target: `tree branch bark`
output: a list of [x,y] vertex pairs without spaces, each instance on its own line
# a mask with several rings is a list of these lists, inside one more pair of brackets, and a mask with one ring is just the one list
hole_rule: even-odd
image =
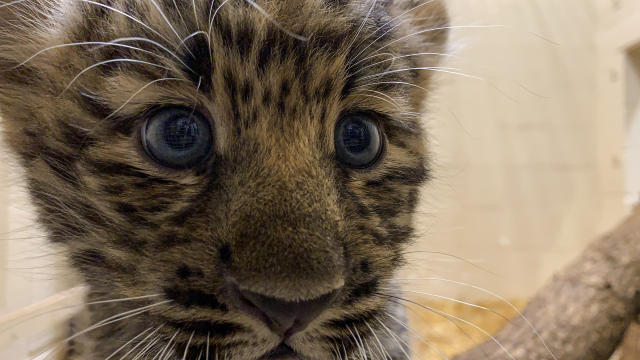
[[[622,339],[625,331],[633,320],[637,318],[640,308],[640,207],[637,207],[631,216],[610,233],[592,243],[580,257],[559,273],[537,293],[522,313],[539,333],[557,360],[608,360]],[[523,318],[515,318],[496,335],[496,339],[507,349],[511,356],[497,345],[494,341],[490,340],[454,358],[454,360],[550,360],[555,359]]]

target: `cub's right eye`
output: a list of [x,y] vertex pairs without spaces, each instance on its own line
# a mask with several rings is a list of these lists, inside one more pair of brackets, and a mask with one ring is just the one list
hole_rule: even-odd
[[193,167],[203,162],[208,158],[213,147],[213,137],[209,121],[201,114],[189,108],[177,107],[166,107],[156,111],[147,119],[141,130],[141,142],[146,153],[160,165],[174,169],[185,169]]

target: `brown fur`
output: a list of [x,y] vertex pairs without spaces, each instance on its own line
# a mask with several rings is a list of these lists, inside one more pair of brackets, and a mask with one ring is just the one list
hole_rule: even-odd
[[[280,342],[261,322],[226,305],[225,279],[232,278],[247,289],[287,300],[310,299],[345,285],[340,299],[308,328],[292,338],[292,347],[305,359],[343,358],[357,354],[353,331],[368,338],[373,330],[385,334],[377,319],[392,323],[385,314],[394,304],[385,294],[412,233],[411,222],[419,186],[428,177],[427,156],[418,114],[425,93],[414,85],[429,87],[431,71],[400,69],[437,66],[439,56],[430,55],[390,58],[421,52],[443,52],[446,30],[435,30],[408,37],[416,31],[444,26],[448,18],[440,1],[433,1],[388,24],[390,20],[420,3],[412,0],[379,0],[360,31],[373,2],[357,0],[313,0],[259,1],[273,22],[245,1],[231,0],[219,9],[208,34],[197,34],[180,44],[181,40],[200,29],[208,31],[208,15],[223,2],[215,0],[97,0],[141,20],[147,27],[110,9],[78,0],[29,0],[0,10],[0,106],[5,138],[25,168],[28,187],[51,241],[62,244],[75,267],[80,270],[91,290],[89,300],[162,294],[156,298],[88,307],[92,323],[121,312],[165,300],[173,300],[127,320],[99,328],[76,342],[82,359],[104,359],[125,342],[149,327],[157,329],[158,341],[143,359],[151,359],[174,334],[177,355],[191,339],[188,360],[207,349],[229,359],[259,359]],[[207,162],[189,170],[169,170],[148,159],[139,143],[139,130],[150,110],[166,104],[193,106],[212,121],[216,147]],[[385,150],[380,161],[368,170],[347,169],[334,158],[333,129],[342,114],[356,111],[371,113],[384,131]],[[147,41],[131,40],[118,43],[136,47],[85,45],[46,50],[24,63],[30,56],[50,46],[78,42],[103,42],[123,38],[148,38],[177,55]],[[155,64],[109,62],[74,77],[97,62],[131,58]],[[308,39],[300,40],[283,31],[281,27]],[[382,55],[358,62],[377,51]],[[162,77],[176,79],[149,83]]]

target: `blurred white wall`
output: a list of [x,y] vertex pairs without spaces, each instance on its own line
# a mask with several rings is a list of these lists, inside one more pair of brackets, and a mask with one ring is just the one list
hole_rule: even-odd
[[[626,77],[628,82],[626,87],[628,96],[626,98],[627,105],[628,123],[627,122],[628,134],[625,151],[626,159],[626,163],[631,164],[627,167],[626,180],[627,193],[624,200],[628,203],[635,203],[640,202],[640,45],[629,52]],[[637,166],[630,166],[632,164],[637,164]]]
[[77,307],[69,306],[80,303],[79,291],[61,292],[75,283],[65,270],[65,266],[58,255],[59,250],[49,245],[36,224],[33,210],[28,201],[21,174],[4,148],[0,156],[0,359],[30,359],[45,346],[52,343],[58,336],[61,329],[60,325]]
[[[612,226],[625,212],[624,158],[622,154],[621,119],[609,111],[609,107],[619,108],[618,93],[609,91],[608,86],[618,88],[623,79],[614,79],[602,62],[600,52],[613,52],[615,39],[603,44],[601,35],[622,22],[621,17],[636,13],[637,1],[581,0],[449,0],[453,26],[476,25],[496,25],[500,27],[453,29],[452,43],[455,56],[448,65],[482,80],[444,74],[440,75],[439,89],[427,119],[431,134],[436,179],[424,191],[418,218],[420,239],[413,249],[442,252],[465,258],[490,271],[484,271],[451,257],[433,254],[413,254],[406,277],[440,277],[472,283],[511,297],[527,297],[557,270],[577,255],[588,242]],[[444,286],[440,280],[409,281],[409,289],[463,297],[487,297],[477,291],[460,285]],[[631,30],[640,35],[640,22]]]

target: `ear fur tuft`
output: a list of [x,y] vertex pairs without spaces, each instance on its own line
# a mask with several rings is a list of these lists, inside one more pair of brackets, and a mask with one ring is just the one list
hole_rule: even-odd
[[[406,37],[407,46],[409,51],[413,53],[430,52],[437,53],[446,53],[447,49],[449,34],[449,18],[447,10],[443,0],[390,0],[388,4],[389,10],[391,17],[396,17],[403,14],[404,22],[399,28],[399,37]],[[441,62],[442,56],[421,56],[416,58],[416,66],[421,67],[432,67],[436,66]],[[426,84],[433,72],[429,71],[422,71],[420,82]]]

